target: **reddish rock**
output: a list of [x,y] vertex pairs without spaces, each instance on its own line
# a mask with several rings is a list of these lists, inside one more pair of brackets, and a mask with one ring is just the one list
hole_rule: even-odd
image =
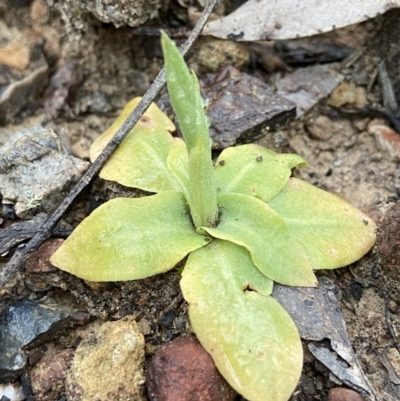
[[400,137],[398,133],[391,128],[384,122],[380,120],[372,120],[368,125],[368,132],[374,136],[376,141],[377,146],[380,150],[386,154],[389,160],[396,162],[400,161]]
[[341,387],[337,387],[329,390],[328,397],[328,401],[365,401],[365,398],[360,395],[360,394],[353,390]]
[[236,395],[235,391],[227,383],[218,372],[210,355],[206,352],[197,339],[189,336],[182,336],[162,347],[153,358],[146,377],[146,383],[148,392],[148,396],[151,401],[184,401],[191,400],[214,401],[229,401],[234,399]]
[[74,349],[65,349],[52,354],[44,358],[34,367],[30,373],[30,377],[33,393],[36,400],[47,401],[53,401],[59,399],[63,392],[65,379],[74,355]]
[[43,243],[38,250],[31,255],[26,263],[26,272],[33,272],[37,273],[42,272],[55,272],[59,270],[50,263],[49,259],[52,255],[62,244],[65,241],[62,239],[51,238]]

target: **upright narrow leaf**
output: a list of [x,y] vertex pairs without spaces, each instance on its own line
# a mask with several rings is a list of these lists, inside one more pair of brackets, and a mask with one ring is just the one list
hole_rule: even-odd
[[76,275],[87,280],[96,281],[117,281],[139,279],[167,271],[173,267],[190,252],[206,244],[206,238],[195,232],[186,209],[186,203],[181,192],[170,191],[143,198],[120,198],[109,201],[97,209],[79,225],[62,246],[52,256],[51,263],[63,270]]
[[268,400],[279,401],[287,401],[297,384],[302,368],[302,347],[296,327],[290,317],[277,301],[268,295],[271,287],[270,281],[255,268],[247,251],[243,248],[227,241],[214,240],[210,245],[191,253],[182,275],[181,286],[184,297],[188,303],[190,320],[194,330],[201,343],[213,358],[219,370],[232,387],[250,401]]
[[170,150],[167,160],[167,165],[170,170],[180,184],[181,190],[184,194],[189,204],[190,204],[190,184],[188,166],[189,163],[188,158],[188,153],[187,148],[184,142],[181,138],[174,138],[174,141]]
[[167,80],[167,85],[170,101],[176,114],[185,142],[188,148],[189,152],[197,145],[198,137],[201,136],[206,148],[211,148],[212,142],[208,132],[209,125],[208,118],[205,114],[203,100],[200,94],[199,85],[195,74],[190,72],[181,54],[173,42],[169,38],[163,31],[161,41],[163,50]]
[[203,226],[214,226],[218,216],[218,208],[214,172],[211,157],[211,141],[208,129],[208,121],[203,108],[203,101],[200,94],[198,81],[195,75],[189,71],[179,51],[170,39],[163,32],[162,37],[162,44],[165,60],[165,66],[167,78],[167,85],[171,103],[177,116],[182,133],[188,149],[189,163],[189,179],[190,191],[189,204],[193,220],[196,227]]
[[348,203],[337,197],[296,178],[291,178],[283,190],[273,199],[268,203],[271,208],[276,211],[285,222],[292,233],[305,250],[314,269],[331,269],[345,266],[359,259],[368,252],[375,242],[375,224],[370,218]]
[[250,252],[253,262],[265,276],[281,284],[297,286],[315,286],[317,282],[306,253],[278,214],[265,203],[253,197],[241,194],[224,194],[218,198],[221,209],[220,224],[214,228],[204,228],[212,237],[231,241],[246,248]]

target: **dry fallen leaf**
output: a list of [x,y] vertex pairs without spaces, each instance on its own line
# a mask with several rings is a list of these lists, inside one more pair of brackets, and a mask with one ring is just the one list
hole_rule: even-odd
[[332,1],[323,0],[249,0],[228,16],[208,23],[204,29],[202,34],[233,40],[251,41],[256,40],[282,40],[313,35],[364,21],[383,13],[390,9],[399,7],[399,1],[377,0],[354,0],[350,2],[343,0]]

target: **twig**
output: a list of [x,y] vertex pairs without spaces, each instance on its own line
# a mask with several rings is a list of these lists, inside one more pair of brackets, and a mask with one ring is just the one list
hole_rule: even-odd
[[[18,248],[12,257],[0,272],[0,288],[3,288],[23,267],[30,254],[36,250],[51,234],[54,227],[70,205],[77,196],[89,183],[101,168],[115,149],[123,140],[139,120],[161,90],[165,83],[165,76],[164,69],[162,69],[142,99],[117,132],[113,139],[107,145],[99,156],[89,168],[78,183],[70,192],[56,210],[45,223],[40,231],[22,248]],[[201,32],[207,21],[218,0],[210,0],[193,30],[190,34],[186,42],[182,45],[181,50],[182,54],[185,55]]]

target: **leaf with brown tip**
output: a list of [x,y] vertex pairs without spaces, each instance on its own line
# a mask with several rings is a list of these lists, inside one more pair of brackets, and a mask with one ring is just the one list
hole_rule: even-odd
[[331,194],[301,180],[291,177],[283,190],[267,204],[279,214],[297,240],[305,250],[309,257],[313,269],[331,269],[345,266],[359,259],[368,252],[375,242],[375,224],[370,218],[347,202]]

